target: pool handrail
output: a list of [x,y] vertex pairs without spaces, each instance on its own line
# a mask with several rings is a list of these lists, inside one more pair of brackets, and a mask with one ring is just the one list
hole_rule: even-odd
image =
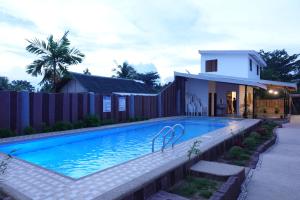
[[169,131],[165,134],[168,134],[171,130],[173,132],[174,131],[172,127],[170,126],[165,126],[153,137],[152,142],[152,152],[154,152],[154,150],[155,140],[162,134],[164,130],[169,129]]
[[[163,134],[163,144],[161,150],[163,152],[165,148],[173,139],[175,135],[175,130],[172,126],[172,130],[171,128],[164,136]],[[167,136],[170,132],[171,130],[172,132],[171,131],[172,134],[168,141],[167,142],[165,141]]]
[[180,127],[182,131],[179,137],[177,137],[177,140],[176,138],[174,142],[173,140],[172,147],[173,148],[178,140],[182,137],[183,137],[184,134],[185,136],[185,129],[183,125],[181,124],[176,124],[173,126],[172,127],[175,133],[175,128],[178,127]]

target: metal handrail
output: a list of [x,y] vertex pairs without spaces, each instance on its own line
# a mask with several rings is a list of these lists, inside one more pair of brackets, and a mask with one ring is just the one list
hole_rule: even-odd
[[173,132],[174,131],[172,127],[170,126],[166,126],[162,128],[159,132],[159,133],[156,134],[152,140],[152,152],[154,152],[154,148],[155,140],[162,134],[165,129],[169,129],[169,131],[164,135],[167,135],[171,130]]
[[180,127],[182,131],[180,136],[178,137],[177,138],[174,142],[173,140],[172,147],[173,148],[177,141],[182,137],[183,137],[183,136],[185,133],[185,129],[183,125],[181,124],[176,124],[173,126],[172,127],[175,133],[175,129],[177,126]]
[[[164,148],[171,142],[175,135],[175,131],[172,126],[172,131],[170,128],[170,131],[167,132],[163,137],[163,144],[161,150],[163,153]],[[165,142],[167,135],[170,133],[171,130],[172,132],[171,131],[172,134],[168,141],[166,142]]]

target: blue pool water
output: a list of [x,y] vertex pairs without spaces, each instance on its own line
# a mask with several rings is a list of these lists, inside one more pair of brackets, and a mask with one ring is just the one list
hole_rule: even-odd
[[[8,144],[0,145],[0,152],[9,153],[13,150],[17,150],[13,155],[19,158],[64,175],[74,178],[79,178],[90,174],[144,155],[152,152],[152,138],[166,125],[172,126],[178,123],[182,124],[185,128],[186,134],[177,142],[179,143],[204,134],[211,131],[224,127],[236,122],[236,120],[228,119],[202,118],[180,118],[182,119],[165,120],[153,122],[147,122],[136,125],[123,126],[119,128],[113,128],[84,132],[73,134],[39,139]],[[162,142],[162,138],[158,138],[156,142],[156,146],[155,150],[159,150]]]

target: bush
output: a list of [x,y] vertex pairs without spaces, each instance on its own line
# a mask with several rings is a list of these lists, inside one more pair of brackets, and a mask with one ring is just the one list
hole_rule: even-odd
[[63,122],[58,122],[56,123],[52,126],[50,130],[53,131],[61,131],[73,129],[73,127],[71,123]]
[[262,136],[267,134],[268,132],[268,130],[267,129],[263,127],[260,127],[256,129],[256,132]]
[[15,133],[9,129],[0,129],[0,137],[2,138],[11,137],[15,136]]
[[33,127],[29,126],[25,128],[24,128],[23,132],[25,133],[23,134],[32,134],[36,133],[36,131]]
[[250,149],[254,149],[256,147],[257,143],[257,142],[254,137],[247,137],[244,141],[243,143],[246,147]]
[[251,132],[250,135],[250,137],[254,138],[256,140],[260,140],[261,139],[261,135],[256,132]]
[[89,115],[85,117],[83,121],[86,127],[95,127],[100,125],[100,120],[97,116],[93,115]]
[[86,127],[86,125],[83,121],[79,120],[81,121],[77,121],[77,122],[73,124],[73,128],[76,129],[78,129]]
[[114,124],[114,121],[111,119],[104,119],[106,120],[102,120],[101,125],[107,125]]
[[232,159],[240,159],[242,154],[244,153],[244,151],[242,147],[238,146],[234,146],[232,147],[231,147],[228,153],[228,156]]

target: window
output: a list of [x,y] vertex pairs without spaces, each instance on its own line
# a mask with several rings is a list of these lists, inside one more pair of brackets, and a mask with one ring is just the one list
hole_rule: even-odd
[[206,60],[206,72],[216,72],[217,70],[217,59],[213,60]]
[[257,75],[261,74],[260,73],[260,68],[258,64],[257,66]]
[[111,96],[103,96],[103,112],[111,112]]
[[119,99],[119,111],[126,111],[126,98],[124,96],[120,96]]
[[251,70],[252,72],[252,59],[249,59],[250,72]]

